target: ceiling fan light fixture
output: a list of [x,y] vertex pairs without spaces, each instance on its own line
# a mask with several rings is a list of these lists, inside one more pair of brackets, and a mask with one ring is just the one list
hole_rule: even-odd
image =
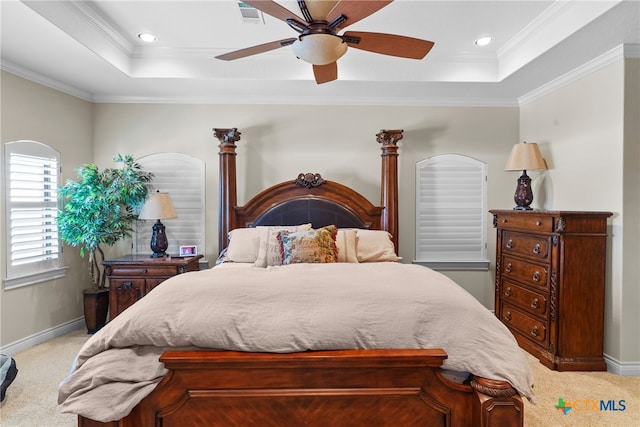
[[292,44],[292,48],[296,56],[300,59],[314,65],[326,65],[335,62],[346,53],[348,45],[340,38],[330,34],[308,34],[310,35],[301,36]]

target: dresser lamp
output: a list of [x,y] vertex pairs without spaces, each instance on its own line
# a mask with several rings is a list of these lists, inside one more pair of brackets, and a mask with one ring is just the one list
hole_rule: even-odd
[[156,221],[152,228],[152,235],[150,245],[152,252],[151,258],[159,258],[167,256],[166,251],[168,247],[168,242],[165,231],[165,226],[162,224],[161,219],[171,219],[177,217],[172,201],[168,193],[162,193],[158,191],[151,194],[143,206],[138,217],[140,219],[155,219]]
[[514,200],[517,206],[512,209],[517,210],[532,210],[530,206],[533,200],[533,193],[531,187],[531,180],[525,171],[530,170],[542,170],[546,169],[546,165],[538,147],[537,143],[531,143],[523,142],[513,146],[509,159],[505,167],[505,171],[522,171],[522,175],[518,179]]

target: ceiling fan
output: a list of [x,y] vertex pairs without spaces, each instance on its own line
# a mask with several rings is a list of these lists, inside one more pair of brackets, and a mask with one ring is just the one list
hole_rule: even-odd
[[284,21],[299,34],[298,36],[262,44],[216,56],[219,60],[233,60],[273,50],[290,45],[298,58],[312,64],[316,82],[320,84],[336,80],[338,76],[337,60],[344,55],[349,47],[386,55],[415,59],[423,59],[433,46],[434,42],[399,35],[370,32],[348,31],[339,36],[339,31],[376,12],[394,0],[297,0],[304,19],[272,0],[241,0],[245,3],[267,14]]

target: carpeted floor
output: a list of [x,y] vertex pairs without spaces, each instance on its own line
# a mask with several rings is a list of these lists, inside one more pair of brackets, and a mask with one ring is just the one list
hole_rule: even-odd
[[[528,357],[536,378],[537,406],[525,401],[525,427],[592,427],[640,427],[640,377],[621,377],[604,372],[555,372],[544,367],[534,357]],[[60,381],[66,377],[77,352],[88,337],[85,330],[79,330],[14,355],[19,370],[17,378],[8,390],[6,398],[0,407],[0,427],[34,427],[77,426],[77,416],[68,414],[60,414],[57,408],[57,387]],[[563,398],[565,405],[571,403],[575,406],[565,414],[556,408],[559,398]],[[600,401],[607,402],[609,410],[600,410]],[[624,401],[624,411],[622,405],[619,401]],[[596,402],[595,410],[591,402]],[[614,407],[609,401],[616,402]]]

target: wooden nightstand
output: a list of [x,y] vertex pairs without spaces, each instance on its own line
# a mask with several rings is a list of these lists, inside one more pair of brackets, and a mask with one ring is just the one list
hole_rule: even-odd
[[189,257],[171,258],[152,258],[148,255],[128,255],[120,258],[106,260],[102,263],[105,267],[105,274],[109,281],[109,307],[110,319],[114,318],[149,292],[156,286],[168,278],[182,273],[199,270],[199,260],[204,256],[198,255]]

